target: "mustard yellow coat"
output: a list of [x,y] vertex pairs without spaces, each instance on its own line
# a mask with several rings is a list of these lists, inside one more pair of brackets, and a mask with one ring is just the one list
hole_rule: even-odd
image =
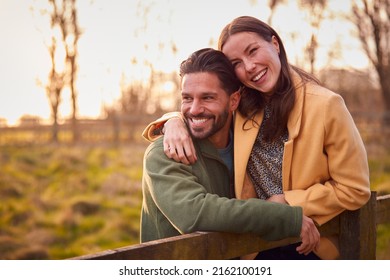
[[[355,210],[363,206],[370,199],[370,188],[368,164],[366,151],[363,142],[356,126],[341,96],[325,88],[313,83],[302,84],[300,77],[293,72],[293,78],[296,89],[296,101],[288,121],[289,140],[285,143],[282,170],[282,183],[286,201],[293,206],[302,206],[305,215],[310,217],[319,225],[324,224],[345,210]],[[259,129],[258,125],[251,121],[246,122],[240,113],[236,111],[234,123],[234,151],[235,193],[237,198],[244,199],[256,196],[253,185],[246,172],[249,157]],[[332,238],[321,237],[319,249],[315,252],[321,259],[337,259],[339,254],[338,252],[337,235]],[[144,137],[150,140],[154,137],[152,133],[155,124],[160,123],[178,114],[170,113],[149,125],[144,132]],[[264,112],[259,112],[255,119],[257,124],[261,124]]]
[[[368,164],[366,151],[363,142],[355,124],[340,95],[316,84],[310,83],[303,85],[299,76],[293,72],[294,82],[296,86],[296,101],[288,121],[289,138],[284,147],[282,170],[282,185],[286,201],[291,205],[303,207],[305,215],[311,217],[317,224],[322,225],[345,210],[356,210],[365,204],[370,198],[370,188]],[[245,123],[245,119],[237,112],[235,116],[234,147],[235,193],[238,198],[248,198],[254,194],[253,186],[246,172],[248,160],[259,129],[252,120]],[[321,238],[320,247],[316,252],[322,259],[334,259],[338,257],[338,251],[337,236],[332,240]],[[257,124],[261,124],[264,112],[260,112],[255,119]]]

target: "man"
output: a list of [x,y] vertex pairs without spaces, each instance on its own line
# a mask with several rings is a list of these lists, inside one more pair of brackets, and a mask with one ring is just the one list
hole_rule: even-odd
[[141,242],[164,238],[197,231],[217,231],[241,233],[250,232],[258,234],[267,240],[275,240],[290,237],[301,237],[302,243],[298,249],[300,253],[307,254],[313,250],[318,243],[319,234],[312,220],[302,214],[302,208],[264,201],[259,199],[239,200],[233,198],[232,177],[233,172],[232,161],[233,139],[231,129],[233,111],[237,108],[240,98],[240,83],[237,79],[230,61],[221,52],[211,49],[203,49],[194,53],[186,60],[182,62],[180,69],[182,97],[181,111],[189,127],[194,143],[198,160],[191,166],[171,160],[165,156],[162,137],[151,144],[145,152],[144,161],[144,172],[142,181],[143,197],[143,204],[141,216]]

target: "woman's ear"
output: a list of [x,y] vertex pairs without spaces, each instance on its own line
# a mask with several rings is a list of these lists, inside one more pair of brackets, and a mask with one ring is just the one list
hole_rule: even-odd
[[231,111],[235,111],[237,108],[239,104],[241,96],[240,91],[241,90],[237,90],[237,91],[230,95],[230,109]]
[[279,56],[280,52],[280,49],[278,39],[274,36],[272,36],[272,41],[271,41],[275,48]]

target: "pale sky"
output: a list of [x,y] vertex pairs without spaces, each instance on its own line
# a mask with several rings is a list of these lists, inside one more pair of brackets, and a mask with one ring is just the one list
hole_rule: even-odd
[[[120,82],[123,75],[129,80],[148,74],[144,67],[135,69],[131,62],[134,57],[141,63],[146,60],[153,63],[156,69],[170,71],[177,69],[180,62],[192,52],[200,48],[209,47],[210,39],[216,41],[222,28],[235,17],[243,15],[250,15],[266,21],[270,13],[266,5],[269,0],[259,0],[253,6],[249,0],[226,1],[218,0],[111,0],[78,0],[78,8],[79,24],[84,32],[79,41],[79,70],[77,80],[79,117],[98,117],[103,104],[112,104],[120,95]],[[46,119],[50,119],[50,109],[44,88],[37,81],[45,86],[50,68],[50,59],[46,46],[49,36],[49,16],[40,13],[40,9],[47,4],[47,0],[0,0],[0,118],[6,118],[11,126],[23,115],[34,115]],[[288,8],[280,7],[273,18],[273,26],[282,37],[291,63],[302,63],[304,57],[300,53],[309,33],[303,32],[307,27],[307,21],[294,5],[297,1],[290,1]],[[360,51],[357,40],[345,40],[351,37],[350,25],[331,22],[325,23],[318,36],[322,39],[319,54],[325,57],[327,52],[337,40],[346,45],[347,53],[340,59],[331,63],[339,67],[345,65],[360,68],[366,64],[366,59]],[[60,117],[66,117],[70,115],[69,93],[64,91]],[[144,10],[136,9],[140,2],[142,7],[150,6],[148,26],[144,29],[144,19],[136,14]],[[169,44],[174,41],[179,51],[175,57],[169,50]],[[334,1],[339,9],[347,9],[346,1]],[[292,41],[290,33],[297,32],[296,38]],[[165,43],[164,48],[158,49],[161,42]],[[149,49],[143,48],[146,43]]]

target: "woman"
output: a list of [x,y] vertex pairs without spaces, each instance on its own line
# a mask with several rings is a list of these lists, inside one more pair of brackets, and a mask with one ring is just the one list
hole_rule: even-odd
[[[235,190],[237,198],[242,199],[253,197],[303,207],[305,215],[311,217],[318,225],[322,225],[347,209],[352,210],[358,209],[366,203],[370,196],[368,163],[365,149],[362,140],[350,114],[340,96],[319,85],[318,81],[303,71],[289,64],[282,41],[276,32],[269,26],[256,18],[245,16],[235,19],[223,29],[219,39],[218,47],[232,62],[237,76],[243,84],[242,97],[234,122],[234,156]],[[186,162],[192,162],[197,159],[186,131],[177,129],[182,121],[176,118],[168,122],[164,128],[166,133],[165,138],[166,152],[169,157]],[[338,257],[337,235],[329,238],[321,237],[320,245],[312,258],[334,259]],[[270,259],[275,258],[296,259],[294,247],[280,248],[267,252],[262,252],[256,257]],[[158,122],[169,119],[175,115],[167,115]]]

